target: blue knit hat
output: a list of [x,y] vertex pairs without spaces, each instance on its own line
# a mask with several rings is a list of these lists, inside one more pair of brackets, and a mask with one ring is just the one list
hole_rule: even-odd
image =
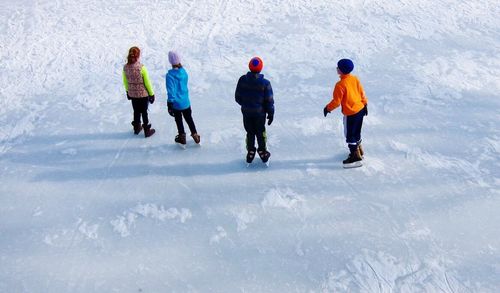
[[340,71],[344,74],[348,74],[354,69],[354,65],[352,61],[349,59],[342,59],[338,61],[337,66]]

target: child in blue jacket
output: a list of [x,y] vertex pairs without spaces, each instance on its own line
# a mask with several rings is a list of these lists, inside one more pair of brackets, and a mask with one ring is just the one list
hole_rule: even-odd
[[188,75],[186,71],[182,66],[180,57],[178,53],[174,51],[170,51],[168,54],[169,61],[173,68],[166,73],[166,85],[168,100],[167,99],[168,112],[171,116],[175,117],[175,121],[177,126],[178,134],[175,138],[175,142],[186,146],[186,135],[183,123],[183,116],[190,130],[192,139],[198,144],[200,143],[200,136],[197,132],[195,124],[192,117],[192,112],[191,108],[187,83],[188,83]]

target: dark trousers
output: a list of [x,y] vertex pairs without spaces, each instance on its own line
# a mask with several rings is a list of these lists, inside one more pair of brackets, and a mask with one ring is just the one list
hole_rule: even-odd
[[258,148],[260,150],[266,150],[266,133],[265,124],[266,120],[265,116],[261,117],[249,117],[243,116],[243,121],[244,127],[247,133],[246,138],[246,142],[247,150],[255,150],[255,138],[257,138]]
[[197,133],[197,132],[192,116],[192,111],[190,107],[184,110],[173,110],[174,114],[175,120],[179,134],[185,134],[185,132],[183,122],[183,116],[186,121],[191,132],[191,134],[193,134]]
[[148,113],[148,106],[149,104],[148,97],[143,97],[145,98],[132,98],[131,100],[134,113],[134,123],[138,123],[140,125],[141,121],[141,117],[142,115],[143,124],[147,125],[149,124]]
[[350,149],[352,150],[356,149],[358,144],[361,143],[361,131],[364,117],[366,112],[364,108],[356,114],[345,116],[344,122],[346,141],[348,144]]

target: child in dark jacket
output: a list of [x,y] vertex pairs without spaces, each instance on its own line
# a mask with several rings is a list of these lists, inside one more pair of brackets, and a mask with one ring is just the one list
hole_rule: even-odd
[[[154,92],[149,77],[148,72],[145,66],[140,63],[140,49],[137,47],[131,47],[129,51],[126,64],[123,69],[123,82],[127,93],[127,97],[132,103],[134,113],[134,117],[132,124],[135,135],[139,134],[142,130],[144,128],[145,137],[149,137],[155,133],[155,129],[151,128],[151,124],[149,124],[148,112],[148,105],[149,103],[153,104],[155,99]],[[141,127],[141,116],[143,123]]]
[[367,105],[368,101],[362,86],[360,82],[356,76],[350,74],[354,67],[353,61],[346,59],[340,59],[337,65],[337,72],[341,79],[336,83],[333,94],[333,99],[325,107],[323,111],[325,117],[333,110],[341,105],[344,116],[344,130],[350,153],[347,159],[343,161],[344,168],[360,167],[362,164],[362,160],[364,153],[361,144],[361,130],[364,116],[368,115]]
[[166,85],[168,100],[167,99],[168,112],[171,116],[175,117],[175,121],[177,126],[178,134],[175,138],[175,142],[183,146],[186,145],[186,135],[183,123],[183,116],[188,125],[192,137],[196,144],[200,144],[200,136],[197,132],[195,124],[192,117],[192,113],[189,96],[188,87],[188,75],[186,71],[182,66],[180,57],[178,53],[174,51],[170,51],[168,54],[169,61],[173,68],[166,73]]
[[[243,122],[246,133],[246,147],[248,152],[246,158],[247,163],[251,163],[255,156],[256,150],[264,164],[267,163],[271,154],[267,149],[266,144],[266,130],[265,126],[267,113],[267,124],[272,125],[274,114],[274,104],[272,87],[270,82],[260,73],[263,67],[263,62],[259,57],[255,57],[250,60],[249,65],[250,72],[240,77],[235,92],[235,100],[241,107],[241,111],[243,115]],[[255,139],[257,139],[258,149],[255,148]]]

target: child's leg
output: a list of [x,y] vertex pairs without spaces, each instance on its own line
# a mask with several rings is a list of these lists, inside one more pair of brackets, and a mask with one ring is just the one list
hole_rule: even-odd
[[182,116],[183,114],[184,118],[186,121],[191,132],[191,134],[196,134],[197,132],[192,116],[192,111],[190,107],[182,111]]
[[182,118],[182,111],[176,110],[175,109],[173,110],[176,124],[178,131],[179,134],[185,134]]
[[247,150],[255,150],[255,139],[256,133],[253,120],[255,120],[250,117],[247,117],[243,116],[243,121],[244,127],[247,133],[246,136],[246,146]]
[[265,117],[258,117],[260,118],[256,118],[255,123],[256,133],[258,145],[258,149],[261,150],[267,150],[266,143],[267,138],[266,135],[266,131],[265,127],[266,119]]
[[142,110],[140,104],[140,99],[134,98],[132,98],[131,101],[133,109],[133,120],[134,124],[140,125],[141,123],[141,116]]
[[363,110],[356,114],[356,120],[354,132],[354,139],[356,139],[356,142],[357,144],[361,143],[362,139],[361,137],[361,133],[363,121],[365,111]]
[[346,142],[348,143],[350,149],[352,153],[354,149],[357,150],[357,146],[361,139],[361,131],[363,120],[364,115],[364,111],[360,111],[359,113],[352,115],[344,117],[345,125]]
[[142,98],[141,101],[141,111],[143,122],[143,124],[148,125],[149,125],[148,112],[148,108],[149,102],[147,98]]

